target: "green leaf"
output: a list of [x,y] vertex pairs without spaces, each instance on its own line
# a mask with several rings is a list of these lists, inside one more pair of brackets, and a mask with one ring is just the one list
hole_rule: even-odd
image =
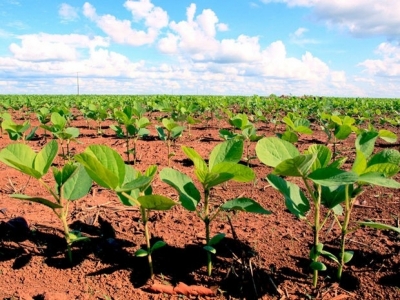
[[326,265],[321,262],[317,261],[310,263],[310,266],[312,270],[323,271],[327,270],[327,269]]
[[225,234],[221,233],[219,233],[217,234],[210,239],[208,243],[208,246],[212,246],[218,244],[225,236]]
[[143,257],[148,256],[149,253],[145,250],[143,249],[139,249],[135,252],[135,256],[138,257]]
[[329,168],[324,168],[318,169],[309,174],[308,178],[312,180],[314,183],[325,186],[335,186],[351,184],[355,183],[359,178],[357,174],[353,172],[349,172],[338,169],[327,167]]
[[398,150],[392,149],[386,149],[384,150],[379,152],[372,156],[368,162],[367,166],[375,165],[373,164],[387,163],[391,163],[396,165],[400,165],[400,153]]
[[309,127],[302,125],[298,126],[293,129],[298,133],[303,134],[312,134],[313,132]]
[[293,132],[289,130],[287,130],[282,134],[277,134],[278,137],[283,140],[293,144],[294,142],[295,144],[298,140],[298,136]]
[[378,136],[378,133],[373,131],[369,131],[367,132],[363,132],[357,136],[355,144],[356,148],[356,150],[358,150],[364,153],[365,156],[368,160],[368,158],[373,152],[375,143]]
[[206,173],[205,176],[204,182],[202,182],[205,188],[206,189],[210,189],[213,187],[223,183],[230,180],[234,178],[234,175],[235,174],[219,172],[221,173]]
[[340,264],[340,263],[337,257],[333,254],[327,251],[323,250],[321,251],[321,255],[322,255],[329,258],[338,264]]
[[271,212],[267,210],[266,210],[259,204],[254,200],[249,198],[235,198],[237,199],[230,200],[221,205],[221,209],[226,210],[235,210],[247,212],[252,213],[267,214],[271,214]]
[[388,178],[385,177],[384,174],[374,172],[372,173],[367,173],[360,175],[359,180],[359,181],[364,182],[375,185],[380,186],[391,188],[400,188],[400,183],[392,179]]
[[120,155],[114,150],[107,146],[103,145],[92,145],[87,147],[84,152],[75,156],[75,159],[83,165],[91,178],[101,186],[114,190],[123,184],[125,176],[125,171],[126,171],[124,162]]
[[63,207],[57,203],[51,201],[47,199],[39,197],[33,197],[21,194],[13,194],[9,196],[12,198],[33,202],[42,204],[52,209],[56,209],[61,208]]
[[269,138],[264,138],[258,141],[256,147],[256,152],[257,156],[261,162],[268,166],[275,167],[284,160],[296,157],[300,154],[296,147],[290,143],[286,141],[280,139],[276,137],[267,137]]
[[369,166],[365,169],[364,173],[370,173],[375,172],[384,174],[387,177],[391,177],[398,173],[400,171],[400,167],[397,165],[390,163],[378,163]]
[[343,262],[346,263],[347,263],[352,259],[354,255],[354,251],[345,251],[343,257]]
[[390,230],[394,231],[398,233],[400,233],[400,228],[398,227],[391,226],[386,224],[369,221],[364,221],[362,222],[358,222],[360,225],[365,226],[376,229],[383,230]]
[[86,153],[81,153],[75,156],[75,160],[81,163],[85,168],[87,172],[92,179],[94,181],[101,186],[109,189],[114,190],[119,186],[120,179],[110,170],[106,168],[103,164],[90,154]]
[[216,249],[211,246],[207,245],[203,247],[203,249],[213,254],[216,254]]
[[183,207],[184,207],[190,211],[195,211],[197,205],[201,198],[200,192],[196,187],[190,177],[178,171],[171,168],[164,168],[159,174],[162,181],[168,184],[178,191],[179,195],[179,199]]
[[152,254],[153,252],[154,251],[163,247],[167,245],[166,244],[164,241],[158,241],[152,245],[150,251]]
[[317,157],[317,154],[308,154],[306,155],[300,155],[293,158],[287,159],[282,162],[275,167],[273,174],[278,175],[287,176],[291,176],[306,177],[308,171],[309,171]]
[[209,170],[212,170],[214,166],[222,162],[226,162],[237,163],[239,162],[243,154],[243,140],[229,140],[219,144],[214,147],[210,154],[209,159]]
[[13,168],[23,173],[33,177],[37,179],[41,178],[44,174],[43,174],[38,171],[34,169],[34,162],[36,155],[34,151],[27,145],[19,143],[14,143],[7,146],[0,151],[0,161]]
[[76,169],[74,173],[70,176],[68,178],[62,187],[63,191],[63,195],[66,200],[73,201],[79,199],[88,194],[89,191],[92,185],[92,180],[82,165],[79,165]]
[[250,168],[244,165],[239,164],[232,162],[222,162],[217,164],[211,169],[211,173],[227,173],[233,175],[232,181],[233,180],[240,182],[248,182],[254,180],[255,176],[255,175],[254,171]]
[[177,204],[176,202],[171,199],[161,195],[145,195],[143,196],[139,196],[137,199],[143,208],[151,210],[168,210],[172,207]]
[[317,169],[323,167],[321,168],[327,167],[332,158],[332,152],[327,146],[314,144],[315,145],[310,145],[305,154],[312,154],[316,153],[317,154],[317,158],[314,163],[312,169],[313,171]]
[[337,127],[336,128],[334,132],[335,137],[340,140],[344,140],[345,139],[351,134],[352,130],[350,126],[346,125],[341,125]]
[[123,184],[124,185],[116,189],[117,192],[128,191],[138,189],[142,191],[152,182],[152,178],[150,177],[145,176],[141,176],[127,183]]
[[397,140],[397,135],[394,133],[390,131],[385,129],[381,129],[380,131],[379,129],[378,136],[381,138],[385,141],[389,143],[395,143]]
[[182,146],[182,149],[188,158],[192,160],[197,170],[198,169],[199,169],[203,171],[207,171],[208,169],[207,165],[202,157],[192,148],[186,146]]
[[295,184],[287,181],[273,174],[269,174],[267,177],[268,182],[284,196],[285,200],[285,204],[288,210],[297,217],[301,219],[306,217],[307,213],[310,209],[310,205],[308,200],[299,187]]
[[[345,201],[346,197],[346,192],[345,185],[340,185],[342,186],[322,186],[321,191],[321,203],[326,207],[330,209],[334,210],[335,214],[339,215],[341,214],[343,210],[339,204],[343,203]],[[351,195],[353,189],[352,185],[349,185],[349,194]]]
[[356,155],[355,160],[352,167],[352,171],[359,175],[363,173],[367,167],[367,160],[364,154],[365,153],[360,150],[356,150]]

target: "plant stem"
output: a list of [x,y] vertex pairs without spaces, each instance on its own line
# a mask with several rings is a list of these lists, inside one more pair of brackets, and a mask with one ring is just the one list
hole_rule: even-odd
[[345,212],[344,221],[341,230],[340,252],[339,256],[340,262],[338,269],[337,275],[337,279],[340,281],[342,276],[343,268],[345,263],[344,260],[345,246],[346,236],[348,232],[348,227],[350,219],[352,207],[352,200],[349,194],[349,185],[345,185]]
[[[204,210],[204,219],[206,234],[206,245],[208,245],[210,240],[210,227],[209,208],[209,193],[210,193],[209,189],[205,189],[204,192],[204,199],[205,203]],[[208,250],[207,253],[207,272],[208,276],[211,276],[212,270],[212,259],[211,254]]]
[[150,238],[148,226],[148,218],[146,209],[142,207],[140,207],[141,214],[142,220],[144,227],[145,235],[147,250],[148,256],[147,254],[149,267],[150,273],[150,278],[153,279],[154,275],[152,259],[151,250]]
[[[320,216],[321,194],[321,185],[318,185],[318,197],[316,197],[305,177],[303,180],[309,193],[313,200],[314,204],[314,222],[313,226],[314,240],[313,245],[315,252],[319,243],[319,232],[321,228],[320,221]],[[314,269],[313,272],[313,285],[314,289],[317,285],[318,279],[318,270]],[[313,259],[314,263],[318,261],[318,256],[315,256]]]

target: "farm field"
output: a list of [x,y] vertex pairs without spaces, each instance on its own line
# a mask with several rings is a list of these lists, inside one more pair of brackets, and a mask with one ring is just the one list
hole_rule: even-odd
[[[0,99],[2,129],[0,145],[0,299],[345,299],[400,299],[400,204],[399,187],[400,155],[399,151],[400,100],[315,97],[173,96],[116,96],[94,95],[66,96],[34,95],[2,95]],[[343,267],[340,284],[337,279],[339,265]],[[68,201],[69,211],[61,210]],[[341,247],[345,252],[340,261]]]

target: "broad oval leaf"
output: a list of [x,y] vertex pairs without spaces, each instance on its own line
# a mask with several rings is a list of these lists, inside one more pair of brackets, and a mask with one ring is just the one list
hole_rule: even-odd
[[314,144],[315,145],[310,145],[305,154],[312,154],[316,153],[317,157],[317,158],[313,165],[312,170],[315,170],[322,167],[327,167],[330,162],[332,158],[332,152],[328,147],[324,145]]
[[222,162],[226,162],[237,163],[239,162],[243,154],[243,141],[234,139],[233,140],[229,140],[219,144],[214,147],[210,154],[209,159],[209,170],[212,170],[214,166]]
[[293,158],[287,159],[282,162],[276,166],[273,172],[274,175],[290,176],[305,177],[312,166],[317,157],[317,154],[308,154],[306,155],[300,155]]
[[81,198],[86,195],[89,191],[92,185],[92,180],[82,165],[79,165],[71,176],[69,176],[65,183],[64,183],[62,187],[63,191],[63,196],[66,200],[73,201]]
[[98,184],[103,187],[114,190],[119,186],[120,179],[113,172],[109,170],[100,162],[96,158],[91,155],[87,153],[81,153],[75,156],[76,161],[80,162],[85,168],[90,177]]
[[207,171],[208,170],[207,165],[204,160],[197,151],[196,151],[192,148],[186,146],[182,146],[182,149],[183,151],[190,160],[192,160],[197,170],[198,169],[199,169],[203,171]]
[[378,136],[378,133],[373,131],[369,131],[367,132],[363,132],[357,136],[355,144],[357,150],[359,150],[364,153],[365,156],[368,160],[369,156],[373,153],[375,143]]
[[266,138],[263,138],[257,142],[256,148],[256,152],[257,156],[261,162],[268,166],[275,167],[283,161],[287,159],[294,158],[300,154],[296,147],[292,144],[286,141],[280,139],[276,137],[270,137]]
[[273,174],[269,174],[267,177],[268,182],[283,195],[285,200],[285,204],[288,210],[297,217],[301,219],[306,217],[307,213],[310,209],[310,205],[308,200],[304,194],[296,184],[287,181]]
[[161,195],[145,195],[143,196],[139,196],[137,199],[143,208],[151,210],[168,210],[172,207],[177,204],[176,202],[169,198]]
[[135,256],[138,257],[143,257],[148,256],[149,253],[144,249],[139,249],[135,252]]
[[380,138],[389,143],[395,143],[397,140],[397,135],[394,133],[390,131],[385,129],[380,129],[382,130],[379,130],[378,134]]
[[352,131],[351,127],[347,125],[341,125],[337,127],[336,128],[334,134],[337,139],[342,140],[346,139],[351,133]]
[[400,153],[398,150],[392,149],[384,149],[371,157],[367,165],[369,166],[380,163],[391,163],[396,165],[400,165]]
[[327,269],[326,265],[321,262],[317,261],[310,263],[310,266],[312,270],[323,271],[327,270]]
[[387,177],[391,177],[398,173],[400,171],[400,167],[397,165],[390,163],[377,163],[379,164],[374,164],[369,166],[365,169],[364,173],[368,173],[375,172],[384,174]]
[[52,141],[46,144],[36,156],[34,160],[34,169],[43,175],[46,174],[52,163],[58,152],[58,145],[57,141],[53,140]]
[[360,178],[357,174],[353,172],[349,172],[334,168],[328,168],[324,168],[318,169],[309,174],[308,177],[310,179],[315,183],[324,186],[335,186],[351,184],[355,183]]
[[251,181],[255,179],[255,174],[253,170],[251,168],[244,165],[239,164],[231,162],[221,162],[214,166],[211,170],[212,173],[227,173],[233,175],[232,180],[234,180],[240,182],[247,182]]
[[179,195],[179,199],[183,207],[191,211],[195,211],[197,205],[201,198],[200,192],[196,187],[190,177],[178,171],[171,168],[164,168],[159,174],[161,180],[171,186],[178,191]]
[[390,178],[386,178],[382,173],[373,172],[371,173],[367,173],[360,175],[359,180],[360,182],[364,182],[375,185],[380,186],[391,188],[400,188],[400,183]]
[[158,241],[152,245],[150,250],[151,254],[152,252],[167,245],[164,241]]
[[36,154],[28,145],[20,143],[14,143],[7,146],[0,151],[0,161],[13,168],[23,173],[33,177],[37,179],[41,178],[44,174],[43,174],[38,171],[34,169],[34,161],[36,157]]
[[126,168],[123,160],[117,152],[109,147],[104,145],[92,145],[87,147],[84,152],[75,156],[75,159],[83,165],[91,178],[101,186],[114,190],[123,184],[125,177]]
[[271,214],[271,212],[267,210],[266,210],[258,203],[254,200],[249,198],[235,198],[237,199],[230,200],[221,205],[221,209],[226,210],[237,210],[252,213],[267,214]]
[[354,251],[345,251],[343,257],[343,262],[346,263],[347,263],[352,259],[354,255]]
[[210,239],[208,243],[208,246],[212,246],[218,244],[225,236],[225,234],[223,233],[219,233],[217,234]]

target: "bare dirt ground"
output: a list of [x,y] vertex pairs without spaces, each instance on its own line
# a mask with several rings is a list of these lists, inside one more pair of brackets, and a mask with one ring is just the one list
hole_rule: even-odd
[[[318,288],[312,289],[308,253],[312,240],[310,227],[290,214],[285,208],[283,198],[264,179],[271,169],[254,159],[251,166],[258,176],[254,183],[229,183],[212,191],[212,197],[218,201],[243,196],[253,198],[265,208],[272,211],[271,216],[241,213],[231,214],[229,219],[224,214],[212,224],[212,233],[222,232],[227,236],[217,247],[212,277],[206,276],[206,254],[202,247],[205,240],[203,224],[197,216],[178,206],[169,211],[152,213],[150,227],[154,241],[161,239],[168,245],[153,253],[155,280],[148,280],[147,258],[134,257],[134,252],[144,244],[143,230],[137,210],[123,206],[113,193],[94,185],[89,195],[72,205],[69,222],[71,228],[79,229],[90,241],[75,244],[73,248],[74,263],[70,265],[64,256],[66,247],[61,224],[49,208],[33,203],[10,199],[12,193],[47,196],[45,192],[35,181],[0,163],[0,299],[336,299],[400,299],[400,238],[396,233],[363,228],[349,235],[347,247],[355,252],[354,259],[347,264],[341,284],[335,282],[336,267],[330,260],[324,260],[329,270],[320,273]],[[368,188],[360,197],[351,220],[371,220],[397,226],[400,215],[398,191],[380,188]],[[186,131],[173,147],[176,154],[172,159],[171,166],[194,178],[192,165],[180,148],[183,144],[195,148],[203,157],[207,157],[212,148],[223,140],[218,135],[218,122],[212,122],[192,126],[190,137]],[[110,121],[103,122],[104,135],[97,135],[95,129],[89,129],[80,116],[70,124],[81,130],[80,143],[72,143],[72,153],[79,153],[91,144],[109,145],[125,158],[123,140],[117,139],[114,132],[108,128]],[[151,164],[157,164],[160,170],[167,165],[167,149],[165,144],[157,138],[153,120],[150,138],[138,141],[138,162],[134,167],[143,171]],[[321,234],[322,241],[333,253],[339,250],[339,227],[335,223]],[[316,129],[313,136],[302,136],[298,145],[302,150],[312,143],[325,143],[326,135]],[[158,178],[154,182],[154,192],[177,199],[177,193]],[[354,136],[337,146],[343,156],[354,157]],[[35,140],[26,143],[35,149],[40,149],[44,142],[44,131],[39,129]],[[273,136],[272,126],[260,123],[257,128],[260,135]],[[0,139],[0,149],[11,142],[4,132]],[[389,145],[378,141],[376,150],[385,147],[399,148],[399,144]],[[57,157],[54,164],[62,164],[62,157]],[[50,174],[46,179],[49,184],[53,182]],[[38,125],[33,115],[32,124]],[[226,129],[230,126],[222,123]]]

